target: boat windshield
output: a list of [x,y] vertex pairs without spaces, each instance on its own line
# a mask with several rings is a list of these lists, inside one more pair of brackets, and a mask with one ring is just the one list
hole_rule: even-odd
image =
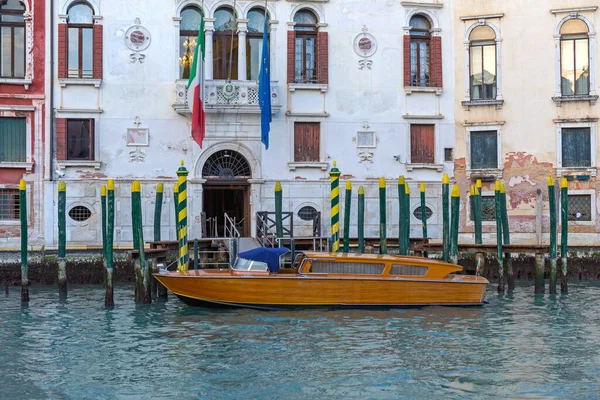
[[268,267],[266,263],[258,261],[250,260],[238,257],[234,266],[233,265],[233,269],[237,271],[260,271],[264,272],[268,271]]

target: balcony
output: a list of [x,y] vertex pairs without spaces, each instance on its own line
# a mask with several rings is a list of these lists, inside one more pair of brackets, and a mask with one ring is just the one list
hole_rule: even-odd
[[[231,81],[232,87],[226,87],[228,81],[222,80],[205,81],[205,92],[204,97],[205,111],[208,113],[220,113],[224,112],[239,113],[256,114],[260,113],[258,94],[258,82],[254,81]],[[180,114],[185,115],[190,115],[190,110],[187,103],[187,80],[178,80],[176,83],[176,101],[173,105],[174,110]],[[272,113],[275,114],[281,107],[278,94],[278,81],[271,81],[271,97]]]

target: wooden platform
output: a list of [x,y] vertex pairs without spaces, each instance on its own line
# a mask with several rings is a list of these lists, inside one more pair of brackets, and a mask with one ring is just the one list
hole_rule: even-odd
[[[548,254],[550,249],[549,245],[525,244],[509,244],[501,246],[503,253],[520,253],[541,255]],[[497,253],[497,244],[458,244],[458,253]],[[421,243],[410,247],[415,253],[415,255],[420,255],[424,252],[443,252],[443,247],[441,243],[437,243],[433,244],[429,243]]]

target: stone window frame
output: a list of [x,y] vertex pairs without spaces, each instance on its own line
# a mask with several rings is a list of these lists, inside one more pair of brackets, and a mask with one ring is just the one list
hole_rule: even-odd
[[25,25],[25,74],[24,78],[0,78],[0,84],[19,85],[24,85],[25,90],[29,90],[29,86],[32,84],[34,76],[34,64],[33,60],[34,56],[33,47],[33,16],[30,5],[28,0],[19,0],[24,6],[25,10],[23,14]]
[[[495,122],[475,123],[462,123],[466,130],[465,134],[466,142],[466,174],[467,178],[485,176],[493,176],[497,179],[501,179],[503,174],[503,167],[502,163],[503,159],[502,154],[502,127],[505,122],[503,121],[493,121]],[[471,132],[484,131],[491,131],[493,130],[497,131],[497,168],[493,169],[477,169],[475,170],[471,169]]]
[[[591,119],[575,120],[559,120],[561,119],[554,120],[556,127],[556,136],[557,176],[560,177],[571,173],[584,174],[588,174],[595,177],[597,173],[596,158],[596,124],[599,118],[589,118]],[[590,128],[590,143],[591,163],[591,167],[583,167],[563,168],[562,163],[562,128],[585,128]]]
[[[597,6],[587,7],[550,10],[555,15],[567,13],[557,24],[554,31],[555,51],[555,96],[551,99],[559,106],[564,102],[583,101],[587,101],[593,106],[599,97],[596,92],[595,87],[596,83],[595,46],[595,42],[596,32],[592,20],[581,14],[581,12],[595,12],[598,8]],[[588,29],[588,37],[589,77],[589,85],[590,89],[588,95],[564,96],[562,94],[561,51],[561,30],[563,25],[567,22],[574,19],[579,19],[587,25]]]
[[[66,207],[66,220],[69,226],[79,227],[83,227],[95,224],[95,217],[99,216],[100,213],[98,212],[97,208],[93,203],[86,200],[79,200],[69,203]],[[91,211],[91,217],[83,221],[78,221],[73,219],[69,214],[72,209],[77,206],[81,206],[85,207]]]
[[31,173],[34,165],[32,135],[33,128],[35,121],[34,122],[36,107],[34,106],[20,106],[0,105],[0,117],[25,117],[26,121],[26,158],[25,162],[0,162],[0,168],[18,168],[25,169],[27,173]]

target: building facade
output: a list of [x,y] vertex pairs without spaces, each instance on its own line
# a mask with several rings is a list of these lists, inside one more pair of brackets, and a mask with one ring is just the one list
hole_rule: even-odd
[[547,177],[554,176],[557,193],[560,178],[567,177],[569,187],[569,244],[592,244],[598,242],[600,228],[597,168],[598,158],[597,135],[600,112],[598,74],[598,37],[596,32],[600,24],[600,15],[597,2],[581,0],[554,0],[543,2],[531,1],[505,2],[483,2],[472,0],[456,0],[454,4],[454,30],[456,94],[455,98],[456,144],[455,176],[463,195],[461,227],[465,240],[472,240],[473,225],[468,205],[469,186],[479,177],[483,180],[484,231],[488,232],[488,240],[495,240],[493,213],[494,178],[505,182],[512,240],[531,243],[540,240],[547,242],[549,229]]
[[0,248],[10,248],[19,246],[20,241],[19,202],[19,182],[22,178],[27,182],[28,218],[30,238],[40,244],[44,241],[43,230],[44,211],[43,204],[44,191],[46,139],[45,126],[45,94],[47,90],[45,75],[45,34],[46,18],[44,0],[1,0],[0,5]]
[[[388,237],[398,232],[397,177],[404,174],[412,191],[412,227],[416,235],[420,234],[418,182],[427,181],[431,236],[439,236],[441,202],[437,195],[443,173],[453,176],[454,120],[453,8],[451,1],[385,2],[374,7],[362,1],[270,1],[179,0],[171,2],[106,2],[98,0],[62,0],[52,2],[53,23],[48,29],[54,39],[52,51],[52,145],[45,154],[52,160],[51,177],[46,181],[44,241],[46,247],[57,246],[56,186],[59,179],[67,183],[67,239],[70,246],[100,245],[100,187],[110,178],[115,179],[117,204],[115,241],[118,247],[131,245],[130,185],[135,178],[142,182],[145,237],[151,237],[156,183],[166,183],[162,222],[162,239],[175,239],[172,189],[181,159],[188,170],[188,209],[191,237],[222,235],[224,214],[234,218],[243,236],[256,236],[258,212],[274,210],[274,182],[282,182],[285,211],[294,214],[294,235],[312,236],[316,214],[321,216],[316,231],[329,236],[330,200],[328,172],[335,161],[342,172],[341,187],[350,179],[355,187],[364,186],[367,200],[366,236],[379,236],[378,178],[384,176],[388,183]],[[187,81],[194,56],[201,14],[204,18],[206,135],[201,148],[190,136],[190,113],[186,99]],[[272,123],[268,150],[261,143],[257,82],[261,58],[264,18],[268,18],[271,71]],[[352,222],[351,236],[356,236],[356,221]]]

